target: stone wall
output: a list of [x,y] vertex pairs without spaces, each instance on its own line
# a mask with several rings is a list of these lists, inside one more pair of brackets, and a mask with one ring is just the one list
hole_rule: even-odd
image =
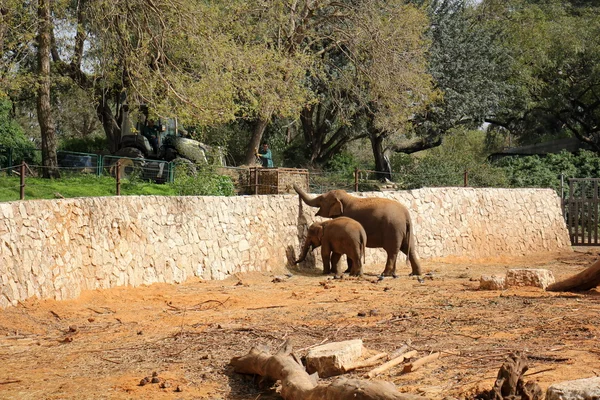
[[[284,271],[292,247],[298,253],[307,225],[313,222],[316,209],[304,206],[300,212],[298,195],[275,195],[271,196],[205,197],[113,197],[31,201],[0,203],[0,308],[30,297],[64,299],[76,297],[83,290],[113,287],[123,285],[136,286],[158,282],[179,283],[189,278],[222,279],[237,272],[256,271]],[[430,188],[411,191],[361,194],[361,196],[384,196],[398,200],[410,208],[415,223],[419,254],[423,259],[450,256],[488,257],[508,253],[512,255],[569,249],[570,245],[558,198],[553,191],[542,189],[502,189]],[[385,253],[380,249],[367,249],[367,263],[385,263]]]

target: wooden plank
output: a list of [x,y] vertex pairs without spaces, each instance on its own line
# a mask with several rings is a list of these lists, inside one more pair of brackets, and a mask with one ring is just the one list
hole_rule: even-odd
[[575,244],[579,244],[579,228],[581,219],[580,214],[579,200],[575,200],[574,203],[575,212],[574,213],[574,230]]
[[569,186],[568,211],[568,215],[567,222],[568,232],[571,240],[571,244],[575,244],[574,231],[573,233],[574,210],[574,198],[573,200],[574,192],[574,180],[569,178]]
[[594,182],[594,244],[598,246],[598,182]]

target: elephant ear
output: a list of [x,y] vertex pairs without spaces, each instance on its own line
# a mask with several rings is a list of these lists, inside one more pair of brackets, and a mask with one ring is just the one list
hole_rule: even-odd
[[324,233],[324,227],[321,225],[320,225],[316,228],[315,233],[315,234],[318,239],[319,243],[321,244]]
[[330,218],[334,218],[343,215],[343,205],[339,199],[336,199],[329,209],[329,213],[328,217]]

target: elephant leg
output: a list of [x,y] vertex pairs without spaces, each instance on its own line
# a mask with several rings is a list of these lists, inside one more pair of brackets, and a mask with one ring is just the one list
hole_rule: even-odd
[[382,274],[382,276],[390,276],[397,277],[396,272],[396,263],[398,252],[399,251],[392,252],[388,251],[387,254],[388,256],[386,262],[385,268]]
[[350,275],[355,276],[362,276],[363,274],[363,268],[362,261],[360,257],[360,255],[358,255],[356,259],[357,260],[353,260],[353,267],[351,271],[350,270]]
[[420,276],[422,273],[421,265],[415,250],[414,251],[414,246],[411,246],[411,247],[407,255],[407,264],[410,263],[411,269],[412,271],[410,275],[415,275]]
[[347,268],[345,272],[343,273],[351,273],[353,265],[353,262],[351,258],[347,256]]
[[337,253],[333,252],[331,256],[331,269],[335,276],[337,277],[341,277],[341,268],[339,264],[341,257],[341,253]]
[[321,249],[322,258],[323,264],[323,274],[330,274],[331,272],[331,265],[330,260],[331,252],[328,246],[323,245]]

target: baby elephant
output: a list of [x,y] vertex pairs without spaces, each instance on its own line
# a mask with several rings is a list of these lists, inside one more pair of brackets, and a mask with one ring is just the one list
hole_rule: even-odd
[[321,252],[322,254],[324,274],[330,274],[333,266],[333,271],[338,278],[342,275],[339,265],[339,260],[344,253],[347,256],[350,275],[356,276],[360,276],[364,273],[362,269],[367,239],[366,232],[360,223],[348,217],[339,217],[328,221],[314,223],[309,227],[300,258],[294,263],[297,264],[305,259],[310,247],[312,249],[322,246]]

